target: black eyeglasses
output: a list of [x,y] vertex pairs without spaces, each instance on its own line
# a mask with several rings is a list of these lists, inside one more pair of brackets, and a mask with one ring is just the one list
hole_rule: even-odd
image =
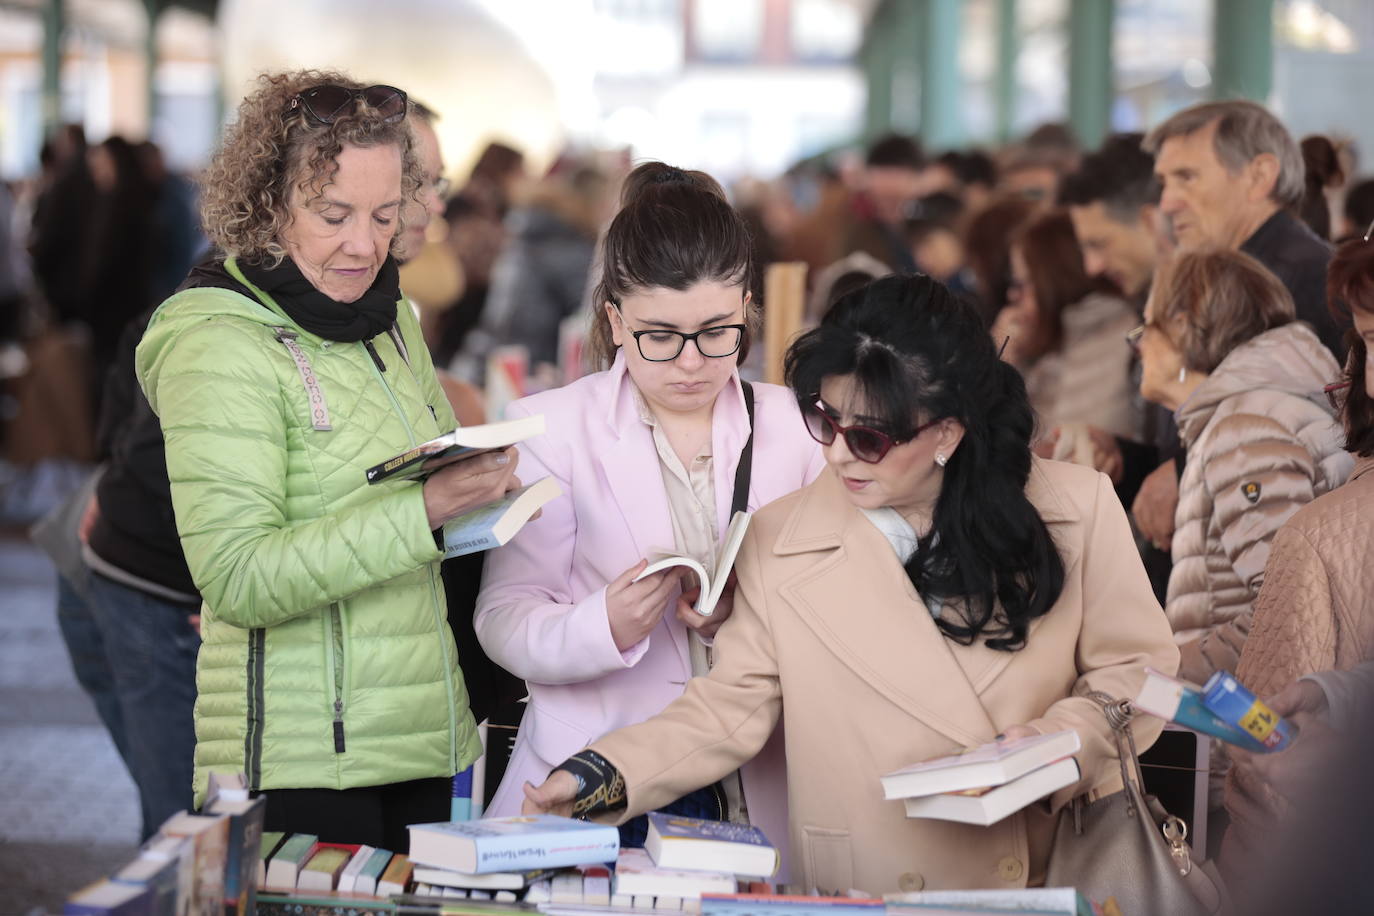
[[326,84],[303,91],[292,99],[290,109],[300,108],[314,121],[326,125],[334,123],[352,103],[360,100],[369,107],[375,110],[384,122],[393,122],[405,118],[407,111],[407,96],[404,91],[391,86],[374,85],[359,90],[331,84]]
[[679,356],[688,341],[694,341],[702,356],[710,358],[723,358],[735,354],[741,346],[746,324],[732,324],[709,327],[690,333],[664,329],[650,329],[631,332],[641,355],[646,361],[661,362],[672,361]]
[[924,431],[939,423],[938,419],[919,425],[907,438],[897,439],[883,431],[863,425],[841,426],[830,414],[821,400],[805,407],[802,412],[808,432],[821,445],[830,446],[838,436],[842,436],[849,451],[858,460],[868,463],[879,463],[893,447],[914,440]]

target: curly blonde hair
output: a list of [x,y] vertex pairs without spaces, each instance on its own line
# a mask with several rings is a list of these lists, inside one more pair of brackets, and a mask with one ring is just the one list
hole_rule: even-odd
[[[402,190],[405,201],[415,202],[424,174],[413,150],[413,136],[406,119],[385,122],[374,109],[361,102],[329,124],[321,124],[308,117],[301,106],[292,107],[293,100],[303,91],[326,84],[361,90],[365,85],[335,71],[302,70],[259,75],[258,88],[239,105],[237,120],[225,130],[223,141],[202,180],[201,220],[212,243],[229,255],[276,266],[288,256],[279,238],[291,221],[290,196],[293,186],[312,200],[322,194],[338,168],[337,157],[346,145],[366,148],[396,145],[402,152]],[[393,255],[405,225],[400,217],[391,243]]]

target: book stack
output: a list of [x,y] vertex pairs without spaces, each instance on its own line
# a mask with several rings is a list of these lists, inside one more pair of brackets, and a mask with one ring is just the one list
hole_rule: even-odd
[[1071,756],[1081,748],[1077,732],[1066,730],[1045,735],[993,742],[956,754],[920,762],[880,777],[886,799],[904,799],[907,817],[941,819],[987,826],[1060,789],[1074,784],[1080,777],[1077,761]]

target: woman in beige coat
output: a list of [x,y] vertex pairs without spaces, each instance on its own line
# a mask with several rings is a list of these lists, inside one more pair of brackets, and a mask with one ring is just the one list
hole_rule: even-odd
[[[1103,794],[1121,787],[1113,740],[1101,710],[1084,692],[1134,696],[1147,664],[1172,673],[1178,657],[1133,545],[1125,514],[1105,477],[1089,469],[1031,458],[1029,444],[1033,423],[1021,377],[998,357],[976,314],[927,276],[883,278],[844,297],[788,354],[788,378],[814,436],[826,446],[827,469],[815,483],[759,511],[740,552],[734,613],[716,636],[716,667],[656,718],[609,735],[563,764],[541,788],[527,787],[527,809],[619,819],[654,808],[739,766],[761,747],[782,713],[789,774],[791,875],[806,888],[877,893],[926,888],[1016,888],[1043,881],[1057,809],[1076,794]],[[989,827],[906,817],[901,801],[884,801],[879,776],[905,765],[983,742],[1073,728],[1081,737],[1080,781]],[[1132,726],[1142,748],[1156,738],[1160,724],[1146,719]]]
[[1144,325],[1135,333],[1142,351],[1142,395],[1175,411],[1187,461],[1180,480],[1171,572],[1165,607],[1182,651],[1181,676],[1201,684],[1216,670],[1234,671],[1250,625],[1253,603],[1260,589],[1273,535],[1300,508],[1346,480],[1352,464],[1323,388],[1339,375],[1339,366],[1308,325],[1294,321],[1294,302],[1281,282],[1251,257],[1231,250],[1184,253],[1157,273]]

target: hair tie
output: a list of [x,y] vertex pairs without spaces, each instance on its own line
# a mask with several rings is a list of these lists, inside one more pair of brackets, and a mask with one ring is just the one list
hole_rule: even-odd
[[665,165],[664,169],[653,172],[651,184],[663,184],[676,183],[695,184],[691,176],[681,168]]

